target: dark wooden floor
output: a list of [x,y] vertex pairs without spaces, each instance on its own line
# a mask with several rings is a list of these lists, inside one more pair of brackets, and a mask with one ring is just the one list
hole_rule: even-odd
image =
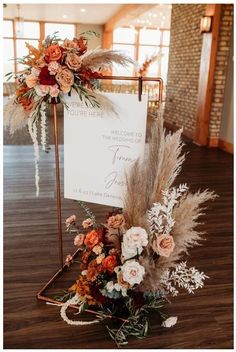
[[[4,247],[5,251],[4,260],[5,281],[4,288],[4,336],[4,347],[17,349],[60,348],[114,348],[114,344],[110,339],[103,324],[86,327],[70,327],[62,321],[57,307],[49,306],[35,299],[36,293],[57,269],[56,224],[55,193],[53,153],[47,155],[43,154],[40,162],[41,190],[39,200],[34,197],[34,171],[32,146],[9,146],[4,148],[4,212],[5,234]],[[193,145],[187,145],[186,149],[190,151],[178,182],[188,182],[193,190],[207,187],[218,192],[219,198],[209,206],[204,229],[209,233],[203,247],[194,248],[189,263],[204,271],[210,278],[203,289],[190,296],[184,293],[173,299],[168,309],[169,315],[178,315],[178,324],[171,329],[160,328],[155,317],[151,317],[151,327],[148,337],[143,340],[130,339],[129,348],[233,348],[232,325],[232,292],[233,248],[232,225],[232,157],[220,150],[200,148]],[[65,289],[75,279],[77,268],[73,268],[56,286],[60,290]],[[69,200],[63,200],[63,218],[79,210],[76,203]],[[96,212],[98,219],[102,219],[108,208],[103,206],[91,205],[92,209]],[[65,234],[65,254],[73,251],[72,238]]]

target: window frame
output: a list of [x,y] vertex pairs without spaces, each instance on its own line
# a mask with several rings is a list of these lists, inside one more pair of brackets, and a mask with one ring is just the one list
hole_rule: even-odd
[[[137,63],[139,59],[139,47],[150,47],[158,49],[162,54],[162,48],[169,48],[169,45],[163,44],[163,32],[167,31],[171,32],[169,28],[159,28],[160,34],[160,43],[159,45],[147,44],[140,44],[140,31],[144,28],[141,26],[137,26],[133,28],[135,31],[135,42],[133,43],[127,43],[117,42],[113,41],[113,36],[112,39],[112,46],[117,44],[124,45],[133,45],[135,49],[134,52],[135,54],[134,59]],[[161,75],[161,59],[158,65],[157,76],[160,77]],[[151,26],[147,26],[146,29],[158,29],[155,27]],[[135,77],[135,73],[137,76],[137,69],[133,68],[133,74]],[[131,28],[128,26],[123,26],[120,28]]]
[[32,40],[37,40],[40,42],[44,41],[45,35],[45,24],[48,23],[67,24],[75,25],[74,26],[74,32],[76,37],[76,26],[77,24],[73,22],[69,22],[51,21],[31,20],[24,20],[24,22],[29,22],[38,23],[39,25],[39,38],[35,38],[29,37],[25,38],[20,38],[16,36],[16,19],[8,18],[3,18],[3,21],[10,21],[12,22],[13,36],[11,37],[7,36],[3,36],[3,40],[8,39],[13,40],[13,44],[14,62],[14,73],[17,74],[18,72],[16,58],[17,60],[17,40],[25,40],[23,41]]

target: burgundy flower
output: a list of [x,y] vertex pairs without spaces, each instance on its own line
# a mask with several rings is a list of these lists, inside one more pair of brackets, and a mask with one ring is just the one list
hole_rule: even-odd
[[45,85],[53,85],[57,83],[54,75],[50,75],[49,71],[47,66],[46,66],[42,68],[39,74],[39,80],[40,84]]

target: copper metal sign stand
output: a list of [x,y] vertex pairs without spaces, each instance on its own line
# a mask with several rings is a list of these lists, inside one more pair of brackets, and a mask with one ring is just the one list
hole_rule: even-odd
[[[58,145],[58,117],[56,108],[56,104],[53,104],[54,131],[55,156],[56,176],[56,183],[57,213],[58,235],[58,253],[60,268],[46,284],[42,288],[37,294],[37,299],[51,303],[62,305],[63,303],[51,298],[44,295],[45,292],[67,268],[67,264],[64,264],[63,255],[62,225],[61,216],[61,200],[60,177],[59,150]],[[163,81],[161,78],[143,77],[110,76],[104,76],[98,79],[107,80],[117,80],[138,81],[138,98],[140,102],[141,100],[143,86],[143,82],[151,81],[159,83],[159,103],[163,102],[162,101]],[[77,249],[72,256],[73,260],[81,250]],[[84,310],[87,312],[93,314],[98,314],[94,311],[90,310]],[[78,309],[78,306],[70,306],[73,308]],[[112,319],[112,316],[108,317]],[[125,319],[120,318],[121,320]]]

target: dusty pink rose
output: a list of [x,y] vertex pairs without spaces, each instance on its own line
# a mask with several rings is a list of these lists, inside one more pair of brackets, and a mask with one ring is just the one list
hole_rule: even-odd
[[55,86],[50,86],[49,93],[51,97],[58,97],[59,91],[60,93],[58,86],[59,85],[53,85]]
[[61,66],[57,61],[53,61],[49,63],[48,66],[48,70],[51,76],[52,75],[56,75],[60,70]]
[[76,71],[77,70],[81,67],[81,60],[80,58],[77,54],[69,52],[66,57],[65,63],[66,63],[69,68]]
[[172,252],[173,252],[175,245],[173,237],[170,235],[163,234],[161,235],[156,237],[156,238],[153,242],[152,246],[154,251],[161,256],[168,257],[169,257]]
[[123,215],[121,214],[116,214],[118,215],[111,216],[108,218],[107,223],[108,227],[110,227],[116,229],[123,227],[125,224],[125,220]]
[[81,233],[77,235],[76,236],[74,239],[74,245],[79,247],[83,244],[85,236],[85,235]]
[[56,79],[60,86],[62,91],[64,92],[68,92],[71,88],[74,82],[74,76],[72,72],[66,67],[62,67],[62,69],[57,73],[56,78]]
[[93,222],[91,218],[88,218],[82,222],[83,229],[84,228],[86,229],[92,226],[93,224]]
[[68,227],[73,224],[74,225],[76,221],[76,215],[72,215],[66,219],[65,222],[66,226]]
[[32,74],[28,75],[27,75],[25,80],[28,87],[31,88],[35,87],[37,85],[38,81],[38,77]]

